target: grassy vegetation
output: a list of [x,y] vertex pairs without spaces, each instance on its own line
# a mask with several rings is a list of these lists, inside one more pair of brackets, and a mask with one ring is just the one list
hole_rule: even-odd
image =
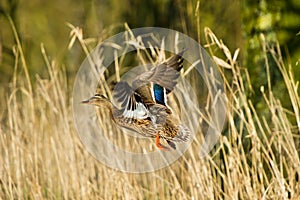
[[[266,108],[261,112],[257,112],[252,101],[247,95],[253,79],[248,73],[246,68],[241,67],[237,61],[239,51],[231,52],[207,27],[205,30],[206,42],[205,46],[212,56],[217,52],[222,52],[226,60],[215,59],[223,77],[227,95],[226,102],[228,109],[226,115],[227,119],[226,126],[213,152],[207,157],[203,159],[197,159],[200,148],[197,144],[192,144],[183,157],[169,167],[151,173],[139,174],[129,174],[113,170],[101,164],[88,153],[80,142],[73,124],[72,101],[68,85],[69,81],[63,64],[54,59],[50,59],[45,47],[41,45],[41,54],[44,61],[44,68],[48,70],[48,75],[42,78],[37,74],[34,81],[30,81],[28,69],[21,44],[18,41],[14,49],[14,74],[9,89],[5,91],[5,99],[0,103],[6,107],[1,116],[0,139],[0,197],[6,199],[44,198],[49,199],[190,199],[296,199],[300,198],[299,178],[300,174],[299,146],[300,118],[300,103],[298,83],[293,74],[293,66],[285,64],[278,45],[269,45],[265,40],[264,35],[260,35],[261,52],[265,59],[267,87],[262,87],[260,92],[255,94],[263,97],[263,104]],[[286,98],[291,106],[287,108],[282,106],[281,100],[273,93],[272,80],[268,64],[270,58],[267,54],[271,56],[277,67],[285,84]],[[90,39],[85,40],[84,36],[80,43],[87,54],[90,48],[85,48]],[[14,37],[17,42],[19,37],[15,31]],[[202,139],[198,133],[197,139]]]

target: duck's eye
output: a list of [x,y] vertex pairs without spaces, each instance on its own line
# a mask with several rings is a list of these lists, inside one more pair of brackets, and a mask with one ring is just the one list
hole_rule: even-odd
[[104,95],[100,94],[95,94],[94,97],[102,98],[106,98]]

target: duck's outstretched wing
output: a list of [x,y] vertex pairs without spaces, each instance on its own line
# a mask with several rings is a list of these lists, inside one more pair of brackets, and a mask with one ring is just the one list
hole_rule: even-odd
[[113,99],[117,101],[121,108],[123,113],[123,116],[127,118],[144,119],[150,117],[149,108],[156,104],[167,105],[167,89],[172,90],[176,84],[176,80],[180,74],[176,70],[169,68],[165,65],[160,65],[151,69],[151,70],[140,75],[132,82],[132,87],[126,82],[119,82],[115,87],[113,94]]
[[[163,63],[170,68],[171,68],[179,72],[180,72],[180,71],[183,67],[183,60],[182,56],[186,50],[187,49],[183,50],[179,53],[169,58],[168,60]],[[166,90],[167,94],[171,92],[174,88],[175,87],[177,82],[176,82],[173,88],[170,89],[166,88]]]
[[183,60],[182,56],[186,50],[185,48],[184,50],[183,50],[177,54],[176,54],[165,61],[164,64],[171,68],[172,68],[177,71],[180,71],[182,69],[183,65]]
[[177,83],[178,78],[180,75],[179,71],[183,68],[183,61],[182,54],[185,52],[183,51],[173,56],[163,63],[153,67],[148,71],[138,76],[132,83],[132,87],[137,93],[141,95],[144,102],[146,106],[151,105],[154,103],[157,103],[162,105],[167,106],[167,94],[173,90]]
[[113,97],[115,101],[119,104],[121,108],[122,114],[125,118],[140,119],[145,119],[149,117],[149,114],[147,109],[145,106],[141,96],[132,89],[127,82],[119,82],[116,86],[113,93]]
[[133,81],[132,85],[133,89],[140,87],[145,84],[152,83],[160,86],[166,89],[168,93],[173,90],[177,83],[177,78],[180,76],[179,71],[182,69],[183,65],[183,61],[182,54],[185,52],[183,51],[171,57],[163,63],[156,66],[155,65],[148,71],[140,75]]
[[170,68],[165,64],[161,64],[157,66],[155,66],[148,71],[138,76],[132,83],[133,90],[134,89],[136,89],[144,85],[151,83],[159,85],[169,90],[173,90],[177,82],[177,78],[179,77],[180,73],[172,68]]
[[[123,112],[123,116],[127,118],[141,119],[152,118],[154,114],[150,112],[148,108],[158,103],[159,104],[166,106],[166,97],[167,93],[173,90],[177,83],[177,78],[180,76],[179,71],[181,70],[183,61],[182,57],[183,51],[173,56],[163,63],[153,67],[148,71],[138,76],[134,79],[132,83],[132,87],[126,82],[119,82],[116,86],[114,90],[113,98],[120,104]],[[166,112],[170,112],[167,108]]]
[[[150,100],[147,100],[145,95],[146,91],[143,92],[143,94],[139,94],[140,90],[138,90],[139,92],[135,91],[125,82],[119,82],[116,86],[113,93],[113,97],[116,102],[120,105],[122,114],[126,119],[136,119],[138,120],[143,119],[147,119],[147,118],[157,125],[160,124],[164,124],[168,113],[168,107],[167,109],[165,105],[158,104],[153,101],[150,107]],[[149,90],[150,90],[147,86],[142,89]]]

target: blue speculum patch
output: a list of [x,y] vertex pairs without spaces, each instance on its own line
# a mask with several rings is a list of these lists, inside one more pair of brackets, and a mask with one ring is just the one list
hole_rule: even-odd
[[164,88],[159,85],[155,84],[154,83],[153,90],[154,88],[154,93],[155,101],[160,104],[165,105],[165,95]]

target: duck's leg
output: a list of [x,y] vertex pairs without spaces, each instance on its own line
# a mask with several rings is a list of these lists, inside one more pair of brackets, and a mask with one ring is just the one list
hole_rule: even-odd
[[156,145],[160,150],[169,151],[170,149],[169,148],[165,146],[160,143],[160,137],[158,132],[156,135]]

